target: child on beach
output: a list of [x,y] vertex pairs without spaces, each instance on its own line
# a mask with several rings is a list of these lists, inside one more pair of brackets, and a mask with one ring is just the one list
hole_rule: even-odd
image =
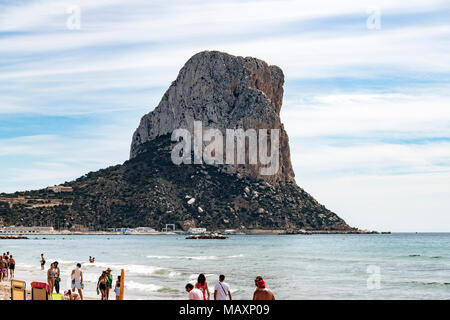
[[65,291],[64,294],[64,299],[67,300],[80,300],[80,298],[78,294],[74,293],[69,289],[70,290]]
[[119,300],[120,298],[120,284],[121,276],[118,276],[117,279],[114,290],[115,292],[116,300]]

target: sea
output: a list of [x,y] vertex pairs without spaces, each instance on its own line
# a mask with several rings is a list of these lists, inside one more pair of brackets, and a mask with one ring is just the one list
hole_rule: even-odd
[[[234,299],[251,299],[254,291],[254,278],[262,275],[268,287],[274,292],[276,299],[450,299],[450,233],[393,233],[389,234],[366,234],[344,235],[340,234],[308,235],[231,235],[225,240],[191,240],[182,235],[35,235],[26,240],[0,240],[0,252],[10,251],[16,261],[16,279],[26,281],[29,289],[31,281],[46,282],[46,271],[40,269],[40,254],[44,253],[47,261],[46,269],[53,260],[60,263],[62,291],[70,287],[70,273],[77,263],[81,263],[85,281],[84,295],[93,299],[99,299],[96,290],[97,280],[103,270],[110,267],[115,280],[123,268],[125,272],[125,299],[187,299],[185,284],[195,282],[199,273],[205,274],[212,294],[219,275],[224,274]],[[89,256],[95,257],[95,263],[89,263]]]

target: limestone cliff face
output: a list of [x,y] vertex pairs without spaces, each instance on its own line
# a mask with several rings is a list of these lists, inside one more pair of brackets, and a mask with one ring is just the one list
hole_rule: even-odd
[[[166,224],[175,224],[177,229],[187,230],[192,227],[202,227],[212,230],[236,229],[247,232],[256,229],[280,230],[289,233],[316,230],[335,232],[358,232],[334,213],[327,209],[295,183],[290,158],[288,138],[279,117],[282,104],[284,76],[281,70],[258,59],[237,57],[218,52],[202,52],[189,59],[154,111],[144,116],[133,137],[130,160],[122,164],[86,174],[78,179],[64,184],[73,191],[56,193],[48,188],[9,195],[0,194],[0,221],[7,225],[19,224],[29,226],[54,222],[54,226],[65,225],[69,227],[79,224],[99,228],[148,226],[161,230]],[[261,176],[258,165],[175,165],[172,161],[172,150],[176,142],[171,141],[171,131],[180,128],[191,129],[194,120],[201,120],[204,127],[213,127],[219,129],[280,129],[279,171],[274,175]]]
[[143,152],[140,147],[147,142],[164,135],[169,134],[174,130],[180,128],[185,128],[192,130],[194,121],[202,121],[203,128],[232,129],[280,129],[280,166],[278,172],[274,175],[260,176],[260,165],[234,165],[234,170],[253,178],[260,178],[270,183],[294,182],[294,174],[291,163],[288,138],[280,119],[280,112],[282,104],[284,76],[282,70],[276,66],[270,66],[264,61],[249,57],[239,57],[216,51],[204,51],[193,56],[180,71],[178,76],[166,92],[155,110],[142,117],[140,124],[133,136],[131,147],[130,159]]

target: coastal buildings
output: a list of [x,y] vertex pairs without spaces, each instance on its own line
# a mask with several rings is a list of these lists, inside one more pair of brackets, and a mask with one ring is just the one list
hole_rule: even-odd
[[141,234],[150,233],[154,233],[157,231],[153,228],[149,227],[139,227],[135,228],[108,228],[107,230],[110,232],[117,232],[127,234]]
[[21,227],[11,226],[9,227],[0,227],[0,233],[3,234],[29,234],[50,233],[54,232],[54,228],[52,227],[40,227],[36,226],[32,227]]
[[65,192],[73,192],[73,188],[71,187],[66,187],[59,185],[54,185],[56,186],[48,187],[47,190],[51,190],[56,193]]
[[193,234],[202,234],[206,233],[207,229],[205,228],[190,228],[188,231],[188,233]]

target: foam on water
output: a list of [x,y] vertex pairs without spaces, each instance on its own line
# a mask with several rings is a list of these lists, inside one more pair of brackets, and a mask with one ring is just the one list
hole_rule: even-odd
[[152,259],[177,259],[198,260],[213,260],[224,259],[241,258],[245,256],[244,254],[237,254],[239,255],[219,256],[212,255],[210,256],[177,256],[157,255],[148,255],[147,258]]
[[[199,273],[205,273],[212,292],[219,274],[225,274],[235,299],[251,299],[254,289],[253,277],[261,274],[278,299],[449,299],[450,259],[447,251],[450,246],[450,234],[392,234],[387,236],[381,235],[346,235],[344,242],[341,235],[279,236],[275,235],[259,236],[231,235],[227,240],[218,242],[185,240],[184,236],[143,236],[48,236],[44,239],[31,236],[32,240],[2,240],[3,251],[10,251],[16,258],[16,280],[35,281],[46,282],[46,273],[50,262],[59,261],[62,277],[61,290],[70,288],[70,273],[77,263],[81,263],[85,281],[85,296],[99,298],[96,293],[96,284],[102,271],[110,266],[115,281],[121,269],[125,269],[126,297],[137,299],[186,299],[184,287],[187,282],[195,283]],[[372,290],[367,287],[367,281],[371,274],[368,270],[380,270],[380,289]],[[47,262],[45,270],[40,269],[39,257],[42,251],[45,255]],[[89,255],[96,257],[96,263],[88,263]]]
[[146,292],[156,292],[162,289],[164,287],[153,284],[145,284],[137,282],[131,280],[126,282],[126,289],[130,289],[133,290],[133,289]]

